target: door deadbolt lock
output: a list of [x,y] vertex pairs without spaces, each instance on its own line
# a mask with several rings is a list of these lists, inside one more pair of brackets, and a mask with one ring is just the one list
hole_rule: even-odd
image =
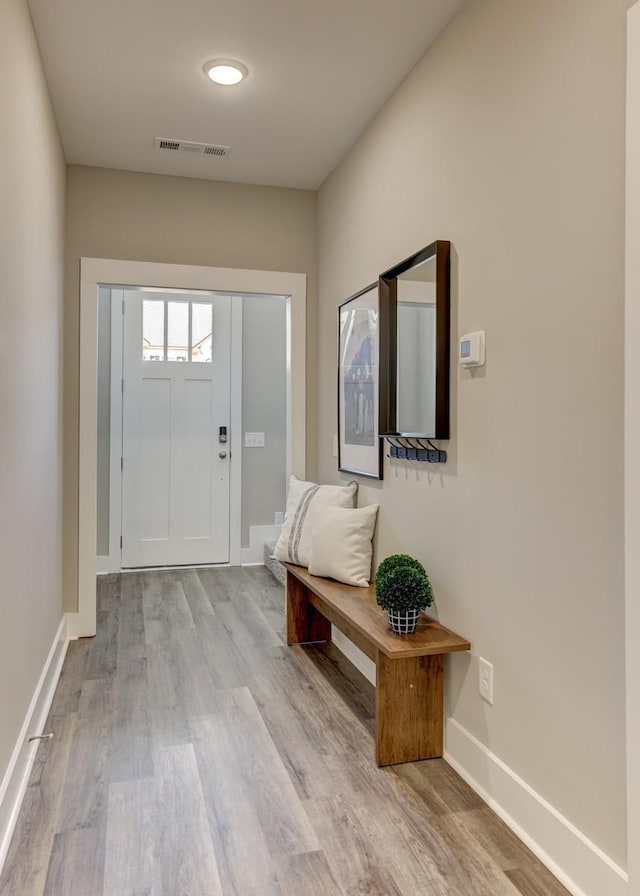
[[225,426],[220,426],[219,429],[219,442],[222,443],[226,443],[227,441],[227,427]]

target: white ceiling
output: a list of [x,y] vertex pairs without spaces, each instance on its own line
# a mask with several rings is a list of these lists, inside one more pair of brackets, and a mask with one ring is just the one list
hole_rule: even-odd
[[[70,163],[227,181],[315,189],[323,182],[378,110],[463,4],[461,0],[150,0],[28,0],[66,155]],[[249,68],[249,79],[234,89],[209,83],[201,69],[206,60],[219,57],[238,59]],[[232,146],[227,157],[198,156],[154,149],[155,136]]]

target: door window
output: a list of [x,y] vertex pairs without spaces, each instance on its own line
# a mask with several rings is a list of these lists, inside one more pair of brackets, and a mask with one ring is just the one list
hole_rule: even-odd
[[163,361],[189,363],[212,363],[212,304],[208,302],[201,302],[149,299],[143,299],[142,361]]

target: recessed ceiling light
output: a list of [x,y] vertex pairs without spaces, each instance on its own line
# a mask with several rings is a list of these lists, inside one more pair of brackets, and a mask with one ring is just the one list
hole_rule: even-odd
[[227,86],[236,85],[245,79],[248,75],[248,68],[241,63],[230,59],[215,59],[206,63],[203,68],[205,74],[214,82],[220,85]]

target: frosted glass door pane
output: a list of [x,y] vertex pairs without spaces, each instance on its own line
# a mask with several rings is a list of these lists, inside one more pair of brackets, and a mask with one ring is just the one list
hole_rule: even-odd
[[164,308],[164,301],[143,300],[143,325],[142,329],[143,337],[142,356],[144,360],[165,360]]
[[167,361],[173,361],[184,362],[188,361],[189,349],[189,304],[185,302],[173,302],[168,303],[167,330]]
[[192,308],[192,331],[191,342],[192,354],[191,358],[193,362],[211,362],[212,358],[212,305],[207,303],[193,303]]

